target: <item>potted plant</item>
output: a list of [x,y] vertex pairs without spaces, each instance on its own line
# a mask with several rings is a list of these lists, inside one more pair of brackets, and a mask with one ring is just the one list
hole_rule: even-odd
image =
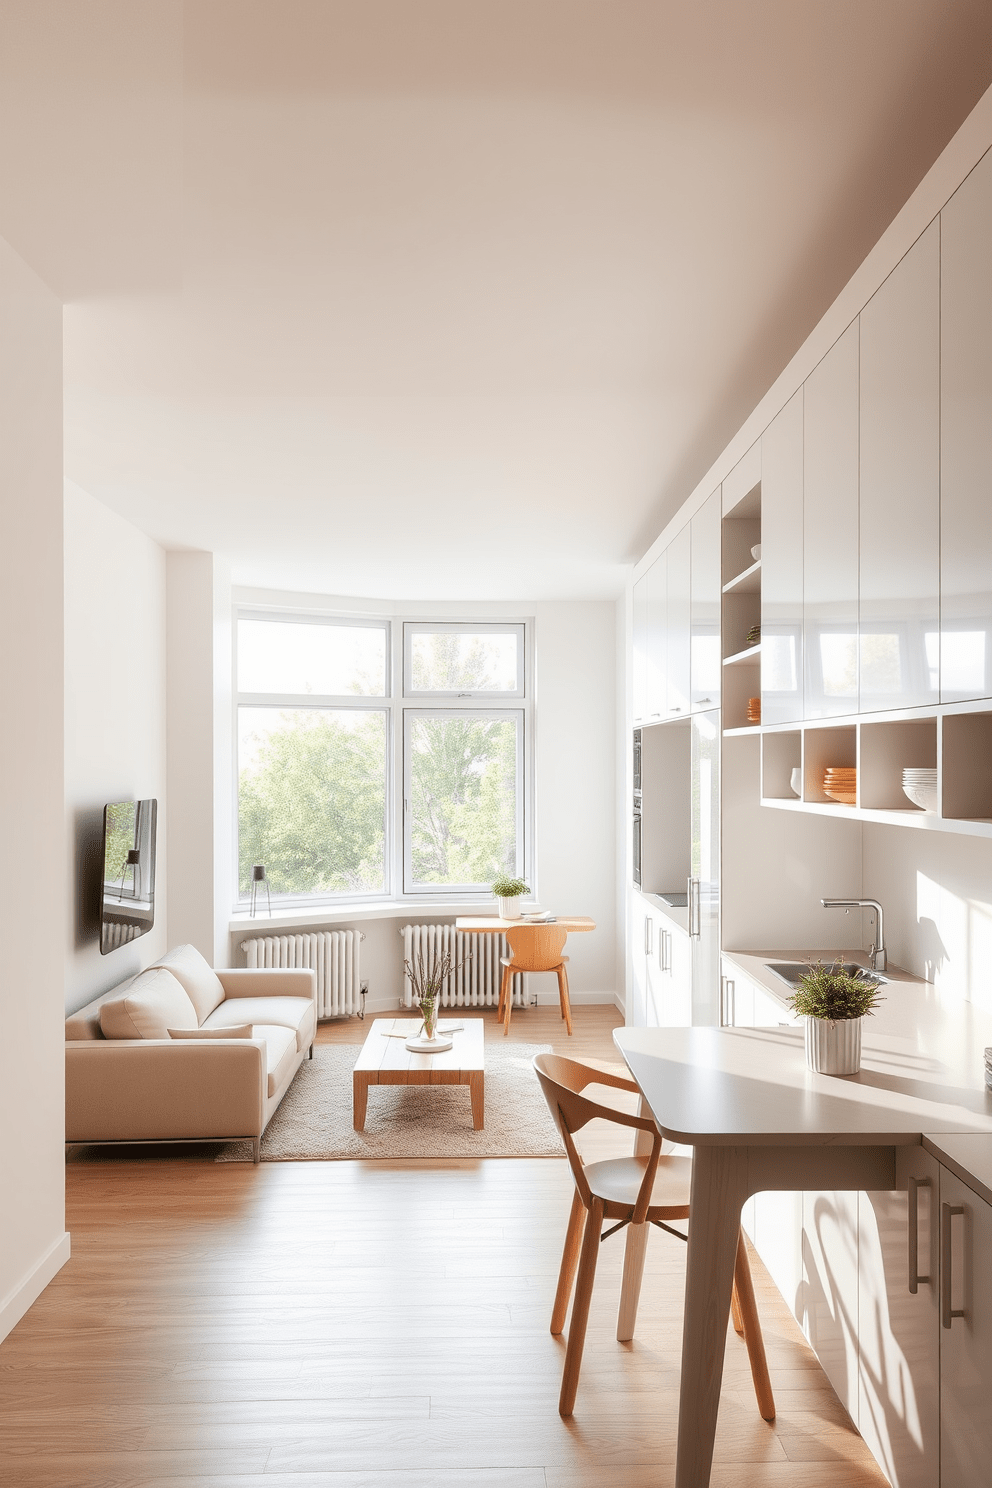
[[512,878],[506,875],[499,875],[492,885],[492,892],[498,903],[500,918],[505,919],[517,919],[521,916],[519,897],[529,891],[527,884],[521,878]]
[[799,979],[788,1003],[796,1013],[805,1018],[805,1044],[807,1064],[815,1072],[837,1075],[855,1074],[860,1070],[862,1019],[873,1013],[881,997],[879,980],[859,965],[846,965],[842,960],[836,964],[813,963]]

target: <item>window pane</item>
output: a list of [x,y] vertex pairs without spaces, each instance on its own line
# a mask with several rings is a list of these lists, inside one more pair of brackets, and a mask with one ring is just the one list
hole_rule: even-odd
[[411,637],[412,676],[408,690],[416,692],[516,692],[518,688],[518,633],[435,631],[413,630]]
[[240,708],[239,713],[239,892],[248,894],[252,864],[264,863],[273,894],[382,893],[385,888],[384,844],[386,760],[386,713],[351,709],[280,709]]
[[238,691],[245,693],[384,696],[386,681],[386,630],[382,627],[302,623],[241,619],[238,626]]
[[410,855],[413,885],[489,885],[500,872],[517,872],[518,719],[512,718],[446,713],[428,716],[408,714],[409,800]]
[[823,692],[826,697],[845,697],[856,698],[858,693],[858,635],[851,633],[829,633],[821,633],[819,638],[823,684]]

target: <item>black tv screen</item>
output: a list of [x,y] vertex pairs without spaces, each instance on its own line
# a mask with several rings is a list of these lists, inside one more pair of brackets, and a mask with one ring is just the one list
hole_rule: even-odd
[[157,800],[149,800],[109,803],[104,807],[100,952],[105,954],[142,936],[153,928],[155,877]]

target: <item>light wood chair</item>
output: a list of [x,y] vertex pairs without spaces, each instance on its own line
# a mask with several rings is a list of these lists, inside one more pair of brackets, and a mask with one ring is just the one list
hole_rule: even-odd
[[[551,1333],[561,1334],[578,1268],[559,1402],[559,1413],[567,1417],[573,1413],[600,1243],[629,1225],[617,1334],[620,1341],[632,1339],[650,1224],[684,1241],[688,1237],[670,1225],[671,1221],[690,1219],[691,1158],[661,1155],[662,1136],[652,1120],[594,1102],[581,1093],[590,1083],[640,1093],[633,1081],[554,1054],[539,1054],[533,1065],[565,1146],[575,1183],[575,1188],[552,1315]],[[734,1326],[746,1344],[759,1412],[766,1421],[774,1420],[775,1408],[743,1234],[739,1235],[732,1304]],[[590,1121],[599,1118],[651,1136],[649,1154],[583,1164],[572,1137]],[[616,1222],[602,1234],[604,1220]],[[646,1137],[637,1137],[638,1145],[646,1145]]]
[[504,1022],[504,1037],[509,1033],[512,1004],[512,977],[517,972],[555,972],[557,976],[562,1017],[565,1021],[568,1035],[572,1036],[572,1027],[566,967],[569,958],[562,953],[567,937],[567,930],[554,924],[531,924],[511,927],[504,932],[510,948],[510,957],[501,957],[502,971],[497,1021]]

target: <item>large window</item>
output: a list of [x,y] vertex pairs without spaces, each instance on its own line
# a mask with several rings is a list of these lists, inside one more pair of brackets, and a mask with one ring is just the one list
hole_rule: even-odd
[[485,893],[499,872],[527,873],[527,659],[525,624],[353,621],[321,616],[244,611],[237,621],[238,885],[241,900],[249,895],[253,865],[264,864],[273,896],[302,902],[357,897]]

